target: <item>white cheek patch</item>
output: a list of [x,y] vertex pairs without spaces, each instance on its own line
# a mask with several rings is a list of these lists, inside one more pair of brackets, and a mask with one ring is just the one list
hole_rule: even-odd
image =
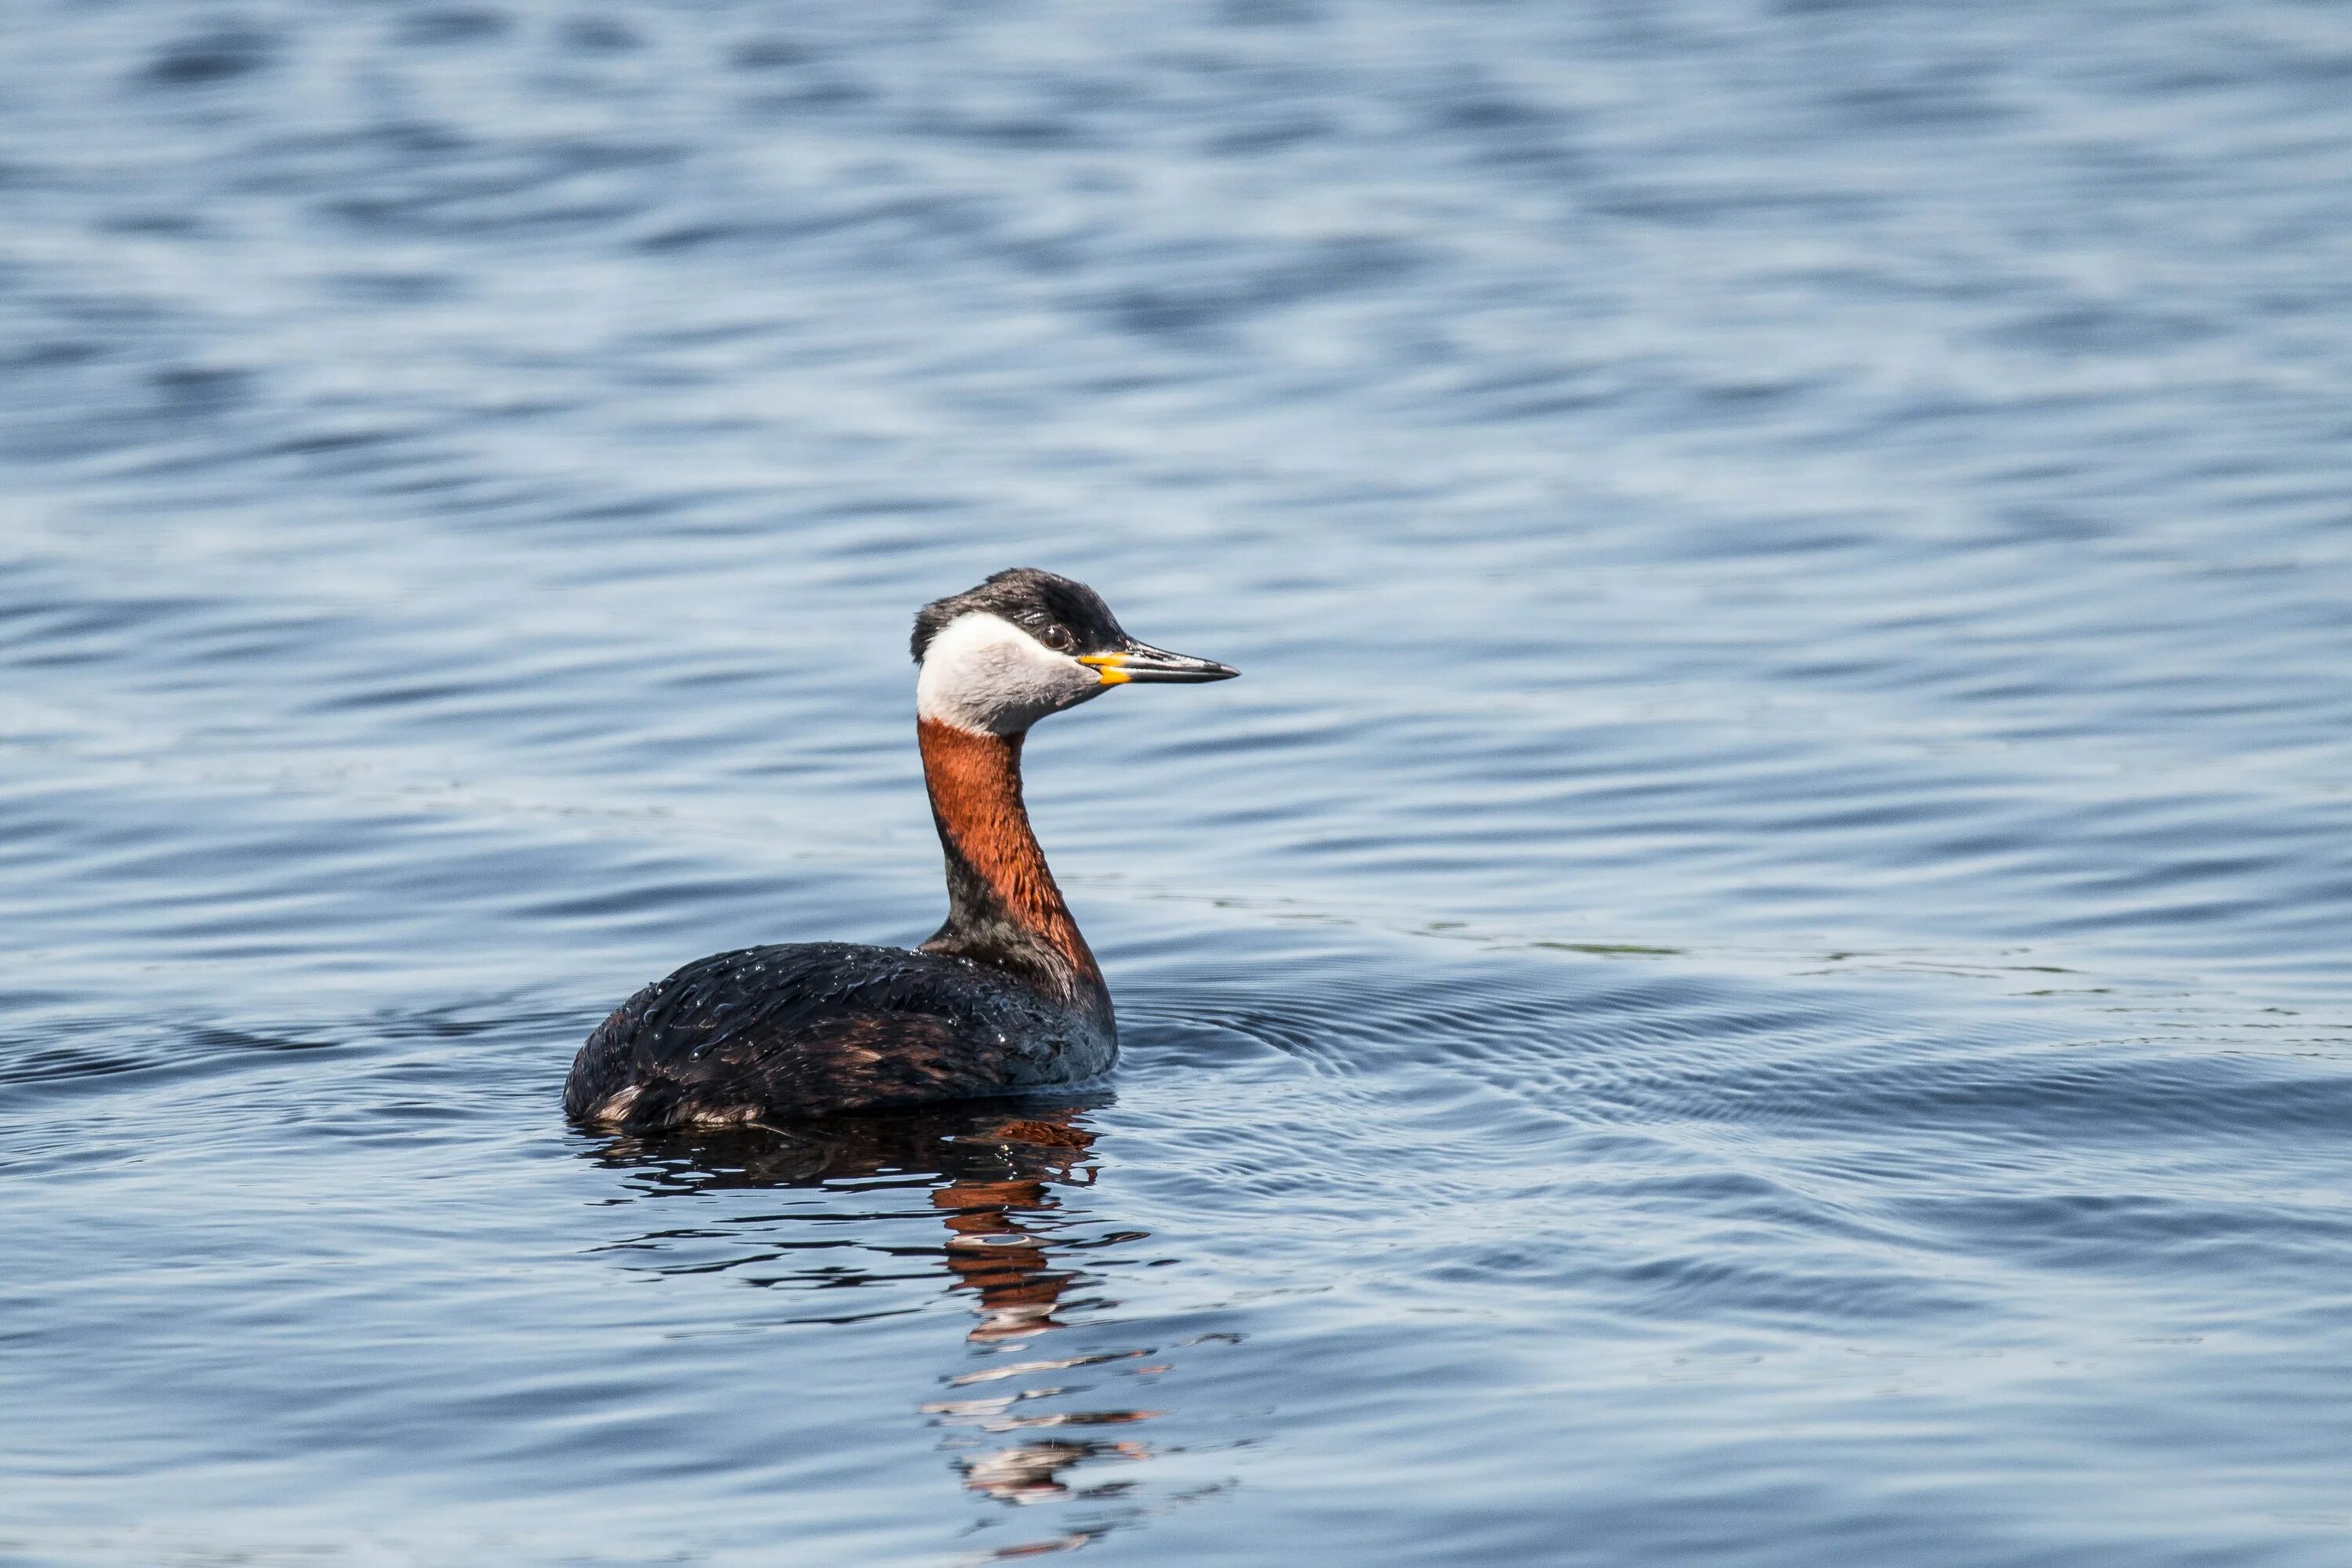
[[1040,718],[1087,700],[1105,689],[1094,669],[1054,651],[1009,621],[983,611],[963,615],[940,630],[927,647],[918,683],[918,715],[973,731],[1009,735],[1024,731]]

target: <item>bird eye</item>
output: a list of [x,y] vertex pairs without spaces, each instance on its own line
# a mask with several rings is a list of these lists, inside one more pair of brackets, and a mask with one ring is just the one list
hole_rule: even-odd
[[1066,650],[1072,646],[1073,639],[1069,631],[1059,623],[1048,623],[1040,633],[1041,639],[1048,647],[1057,650]]

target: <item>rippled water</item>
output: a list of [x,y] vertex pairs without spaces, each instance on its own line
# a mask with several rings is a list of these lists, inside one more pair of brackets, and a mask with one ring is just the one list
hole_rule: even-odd
[[[2352,15],[2332,5],[302,5],[32,2],[0,52],[0,1562],[32,1564],[956,1563],[1065,1547],[1104,1563],[2336,1564],[2352,1558]],[[1241,665],[1233,685],[1121,694],[1041,729],[1030,755],[1039,828],[1119,995],[1127,1062],[1080,1093],[715,1142],[619,1143],[564,1128],[557,1091],[578,1038],[620,996],[688,957],[763,939],[915,940],[942,903],[909,731],[912,608],[1013,563],[1086,577],[1139,636]]]

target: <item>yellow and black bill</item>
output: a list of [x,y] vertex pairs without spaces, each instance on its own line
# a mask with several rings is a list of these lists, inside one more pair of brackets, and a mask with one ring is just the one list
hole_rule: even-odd
[[1196,683],[1234,679],[1241,672],[1231,667],[1215,661],[1161,649],[1130,640],[1116,651],[1078,656],[1078,662],[1096,668],[1102,685],[1131,683]]

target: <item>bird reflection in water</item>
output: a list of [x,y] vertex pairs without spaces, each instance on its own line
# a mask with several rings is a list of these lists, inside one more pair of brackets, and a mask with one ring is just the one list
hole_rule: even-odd
[[[1110,1304],[1074,1293],[1094,1287],[1147,1232],[1094,1230],[1065,1207],[1063,1194],[1093,1185],[1097,1173],[1081,1103],[1000,1101],[837,1119],[789,1129],[753,1129],[717,1135],[618,1139],[600,1146],[596,1158],[628,1172],[646,1196],[682,1196],[743,1189],[803,1188],[861,1200],[862,1214],[831,1203],[816,1213],[765,1214],[714,1231],[706,1216],[694,1227],[655,1231],[624,1245],[664,1256],[663,1272],[734,1271],[756,1284],[833,1290],[904,1279],[896,1269],[843,1268],[836,1260],[779,1276],[752,1277],[752,1267],[807,1257],[779,1233],[805,1219],[875,1221],[857,1245],[887,1259],[927,1257],[941,1261],[950,1295],[968,1300],[975,1320],[963,1338],[985,1360],[942,1377],[950,1396],[921,1405],[920,1413],[949,1432],[946,1446],[968,1489],[1007,1503],[1115,1500],[1128,1489],[1118,1479],[1080,1487],[1071,1473],[1088,1461],[1143,1460],[1151,1451],[1140,1439],[1092,1433],[1147,1422],[1161,1412],[1137,1408],[1066,1409],[1067,1374],[1105,1363],[1150,1376],[1169,1370],[1144,1345],[1042,1356],[1073,1309]],[[896,1194],[924,1187],[947,1232],[943,1245],[909,1245]],[[1118,1521],[1105,1518],[1078,1531],[1004,1550],[1000,1555],[1024,1555],[1081,1545]],[[818,1320],[847,1325],[870,1314]]]
[[1052,1266],[1047,1237],[1024,1224],[1024,1216],[1047,1215],[1059,1205],[1048,1190],[1050,1181],[1092,1183],[1095,1168],[1084,1161],[1093,1135],[1076,1125],[1073,1114],[1007,1121],[990,1131],[982,1142],[1001,1145],[1008,1158],[1038,1166],[1035,1173],[996,1178],[960,1176],[931,1191],[931,1204],[943,1213],[950,1234],[945,1258],[958,1289],[976,1292],[981,1321],[967,1339],[982,1343],[1024,1338],[1061,1325],[1053,1315],[1076,1275]]

